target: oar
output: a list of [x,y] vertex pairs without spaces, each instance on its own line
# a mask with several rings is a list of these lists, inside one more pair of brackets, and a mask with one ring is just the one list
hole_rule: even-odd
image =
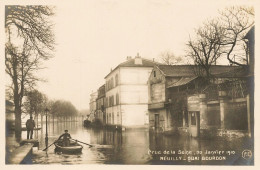
[[44,149],[42,150],[45,151],[46,150],[55,143],[58,141],[56,139],[54,142]]
[[84,142],[74,139],[70,139],[73,140],[74,140],[74,141],[82,143],[87,145],[91,147],[93,147],[93,145],[88,144]]

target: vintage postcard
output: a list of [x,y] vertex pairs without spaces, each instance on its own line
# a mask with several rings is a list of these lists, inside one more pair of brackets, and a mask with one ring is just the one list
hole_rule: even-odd
[[256,17],[258,3],[254,0],[224,1],[211,1],[199,0],[195,1],[159,0],[80,0],[76,1],[66,0],[62,1],[1,1],[1,28],[3,40],[2,45],[1,74],[4,78],[3,89],[3,122],[5,149],[3,160],[6,165],[28,164],[33,165],[105,165],[169,165],[176,167],[175,165],[226,166],[246,166],[254,168],[256,164],[255,138],[256,134],[256,87],[255,73],[257,69],[256,59],[255,38],[257,28]]

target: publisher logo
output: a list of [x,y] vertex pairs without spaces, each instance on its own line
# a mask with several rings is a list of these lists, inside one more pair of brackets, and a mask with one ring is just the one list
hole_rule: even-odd
[[251,150],[244,150],[242,153],[242,157],[245,159],[250,159],[252,157],[252,153]]

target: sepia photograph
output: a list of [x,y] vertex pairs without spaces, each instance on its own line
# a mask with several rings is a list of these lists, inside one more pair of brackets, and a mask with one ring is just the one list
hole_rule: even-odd
[[171,0],[66,0],[62,1],[6,1],[1,3],[1,29],[3,33],[2,60],[1,70],[3,77],[3,118],[5,157],[5,165],[17,165],[21,164],[34,165],[152,165],[169,165],[173,168],[177,165],[224,166],[255,166],[255,72],[256,68],[255,55],[255,15],[258,3],[254,0],[185,1]]

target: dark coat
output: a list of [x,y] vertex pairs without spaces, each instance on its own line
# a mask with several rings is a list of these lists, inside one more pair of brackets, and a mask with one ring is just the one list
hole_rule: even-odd
[[35,126],[35,124],[34,120],[30,119],[29,118],[26,122],[26,126],[27,130],[33,130]]
[[68,140],[72,137],[71,136],[69,133],[65,133],[61,135],[58,139],[64,138],[62,139],[64,140]]

